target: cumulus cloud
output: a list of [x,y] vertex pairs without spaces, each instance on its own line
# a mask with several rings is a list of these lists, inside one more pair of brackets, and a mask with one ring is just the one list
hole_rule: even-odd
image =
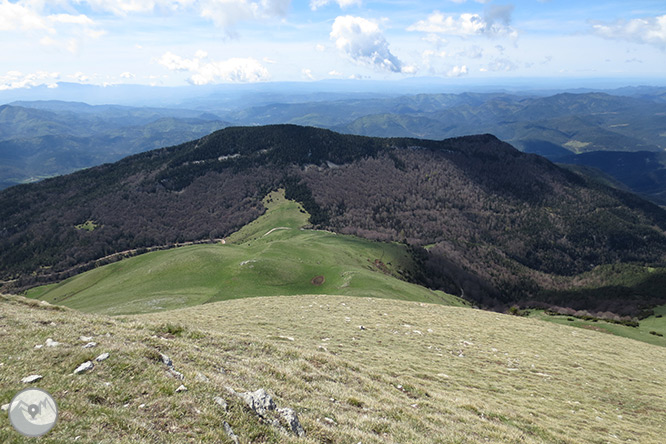
[[124,72],[120,74],[120,78],[123,79],[132,79],[136,77],[135,75],[129,72]]
[[599,22],[592,22],[592,28],[594,33],[602,37],[610,39],[620,39],[638,43],[651,44],[666,49],[666,15],[654,17],[627,20],[621,20],[611,24]]
[[204,51],[197,51],[194,57],[190,59],[184,58],[170,52],[165,53],[157,62],[172,71],[181,71],[188,72],[192,75],[187,80],[194,85],[203,85],[221,82],[244,83],[266,81],[271,77],[265,67],[258,60],[251,58],[232,58],[227,60],[217,61],[209,61],[207,55]]
[[313,11],[318,9],[331,3],[336,3],[342,8],[346,8],[352,6],[362,6],[362,0],[310,0],[310,6]]
[[35,9],[21,2],[16,3],[12,3],[7,0],[1,0],[0,5],[0,31],[24,30],[49,29],[46,20]]
[[446,15],[438,11],[434,11],[427,19],[419,21],[406,29],[409,31],[417,31],[432,34],[440,34],[467,37],[482,35],[489,37],[495,37],[506,36],[515,37],[517,34],[516,30],[509,26],[512,7],[501,7],[490,8],[485,18],[478,14],[468,13],[463,13],[456,17],[451,15]]
[[22,88],[28,88],[43,85],[53,88],[57,87],[57,82],[60,77],[59,73],[55,72],[39,71],[34,73],[24,74],[18,71],[9,71],[4,76],[0,75],[0,90],[6,90]]
[[468,68],[465,64],[460,66],[455,66],[449,70],[446,74],[449,77],[460,77],[468,74]]
[[381,70],[396,72],[401,72],[403,68],[402,62],[390,51],[388,43],[379,27],[376,23],[360,17],[350,16],[338,16],[333,24],[330,38],[335,41],[336,47],[357,63],[369,65]]

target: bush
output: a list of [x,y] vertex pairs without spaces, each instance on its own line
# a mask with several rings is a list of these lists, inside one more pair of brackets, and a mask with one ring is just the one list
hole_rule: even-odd
[[663,337],[663,334],[660,333],[655,331],[650,331],[649,334],[661,337]]

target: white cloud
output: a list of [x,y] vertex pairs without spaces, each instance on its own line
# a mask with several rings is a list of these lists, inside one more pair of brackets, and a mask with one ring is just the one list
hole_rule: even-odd
[[333,77],[340,77],[344,75],[344,74],[338,71],[334,70],[332,70],[327,74]]
[[362,6],[362,0],[310,0],[310,7],[313,11],[319,8],[327,5],[331,3],[336,3],[342,8],[346,8],[352,6]]
[[515,63],[510,60],[505,58],[500,58],[502,59],[497,59],[487,65],[486,71],[501,72],[507,72],[516,70],[519,67]]
[[25,30],[48,29],[48,26],[44,18],[32,7],[23,5],[23,2],[16,3],[12,3],[7,0],[0,0],[0,31]]
[[370,65],[378,69],[394,72],[402,72],[402,62],[390,51],[388,43],[379,27],[376,23],[360,17],[348,16],[338,16],[333,24],[330,38],[335,41],[336,47],[357,63]]
[[81,14],[77,15],[63,14],[54,14],[47,17],[48,20],[54,23],[73,24],[91,26],[96,23],[91,19],[85,15]]
[[168,11],[178,11],[195,3],[195,0],[76,0],[77,3],[87,3],[94,8],[100,10],[109,11],[116,15],[123,16],[133,13],[144,13],[151,12],[157,9]]
[[124,72],[120,74],[120,78],[125,79],[132,79],[136,77],[135,75],[129,72]]
[[200,0],[199,5],[200,13],[202,17],[212,20],[216,25],[229,31],[240,21],[257,20],[285,16],[291,3],[291,0],[262,0],[254,2],[243,0]]
[[490,8],[488,15],[485,19],[478,14],[466,13],[461,14],[457,17],[449,15],[449,17],[438,11],[434,11],[426,20],[421,20],[407,28],[408,31],[417,31],[432,34],[440,34],[467,37],[478,35],[484,35],[490,37],[495,37],[506,36],[513,37],[517,36],[516,30],[509,26],[511,8],[498,7],[500,8]]
[[306,78],[310,80],[315,80],[315,78],[312,73],[312,70],[310,69],[304,68],[306,69],[302,69],[302,75]]
[[651,44],[658,46],[662,48],[666,48],[666,14],[661,16],[628,20],[621,20],[611,24],[607,24],[599,22],[592,22],[593,32],[602,37],[610,39],[617,39],[630,41],[638,43]]
[[195,85],[203,85],[220,82],[234,82],[243,83],[264,81],[269,80],[270,76],[265,67],[255,59],[251,58],[232,58],[227,60],[217,61],[207,61],[207,54],[203,51],[198,51],[192,59],[186,59],[174,54],[170,52],[166,53],[157,61],[168,69],[174,71],[185,71],[191,74],[188,81]]
[[5,76],[0,76],[0,90],[5,90],[23,88],[28,88],[42,85],[46,85],[51,88],[57,87],[57,81],[60,77],[59,73],[55,72],[39,71],[35,73],[25,74],[18,71],[8,71]]
[[462,65],[460,66],[455,66],[448,71],[446,75],[449,77],[460,77],[468,74],[468,69],[466,65]]

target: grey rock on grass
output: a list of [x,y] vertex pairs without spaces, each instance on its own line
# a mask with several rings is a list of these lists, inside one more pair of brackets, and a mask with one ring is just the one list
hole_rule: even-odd
[[225,431],[225,432],[228,436],[233,442],[235,444],[240,444],[240,442],[237,436],[233,431],[233,430],[229,424],[225,421],[223,424]]
[[290,430],[296,435],[300,437],[305,436],[305,431],[299,421],[298,417],[296,413],[293,409],[289,408],[281,408],[276,410],[278,414],[288,425]]
[[228,409],[228,405],[226,401],[226,400],[221,397],[218,396],[214,398],[214,402],[219,405],[222,409],[226,411]]
[[74,374],[78,374],[86,372],[91,370],[94,368],[94,364],[90,361],[86,361],[80,365],[74,370]]
[[26,384],[35,382],[40,380],[44,377],[41,375],[31,375],[22,379],[21,382]]
[[104,353],[95,358],[95,361],[100,362],[101,362],[109,358],[110,354],[108,353]]

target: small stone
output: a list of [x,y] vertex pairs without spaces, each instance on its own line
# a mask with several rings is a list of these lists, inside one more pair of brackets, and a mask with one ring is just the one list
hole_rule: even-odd
[[207,377],[203,374],[199,372],[197,372],[195,376],[195,381],[205,383],[209,382],[209,378]]
[[79,337],[79,340],[83,342],[88,342],[92,341],[93,337],[91,336],[83,336],[83,335]]
[[145,408],[146,404],[141,404],[137,407],[140,409],[141,409]]
[[367,330],[366,329],[362,324],[361,326],[360,324],[359,329],[363,331],[363,330]]
[[80,365],[74,370],[74,374],[78,374],[86,372],[91,370],[94,368],[94,364],[90,361],[86,361]]
[[36,345],[34,347],[35,349],[39,349],[43,348],[43,345],[41,344]]
[[31,375],[22,379],[21,382],[26,384],[35,382],[42,379],[44,377],[40,375]]
[[335,425],[337,424],[336,421],[331,418],[327,417],[325,417],[324,416],[323,421],[331,425]]
[[108,353],[104,353],[95,358],[95,361],[100,362],[101,362],[109,358],[110,354]]
[[219,405],[222,409],[226,411],[228,407],[226,400],[221,397],[218,396],[214,398],[214,402]]
[[162,361],[167,367],[172,368],[174,367],[171,358],[164,354],[160,353],[160,356]]
[[169,374],[170,374],[174,377],[179,380],[183,380],[184,379],[184,375],[181,373],[172,368],[169,369]]
[[0,408],[1,411],[8,411],[8,410],[10,406],[10,404],[3,404]]
[[230,425],[225,421],[223,424],[225,431],[225,432],[228,436],[233,442],[235,444],[239,444],[239,440],[237,436],[233,431]]
[[83,346],[84,349],[93,348],[97,346],[97,343],[95,342],[88,342],[87,344]]
[[60,342],[55,341],[51,338],[48,338],[46,341],[45,345],[48,347],[56,347],[62,344],[58,343]]
[[291,431],[296,435],[300,437],[305,436],[305,431],[299,421],[296,413],[293,409],[289,408],[281,408],[276,410],[283,420],[288,424]]
[[184,392],[188,390],[187,387],[181,384],[175,391],[177,393]]

